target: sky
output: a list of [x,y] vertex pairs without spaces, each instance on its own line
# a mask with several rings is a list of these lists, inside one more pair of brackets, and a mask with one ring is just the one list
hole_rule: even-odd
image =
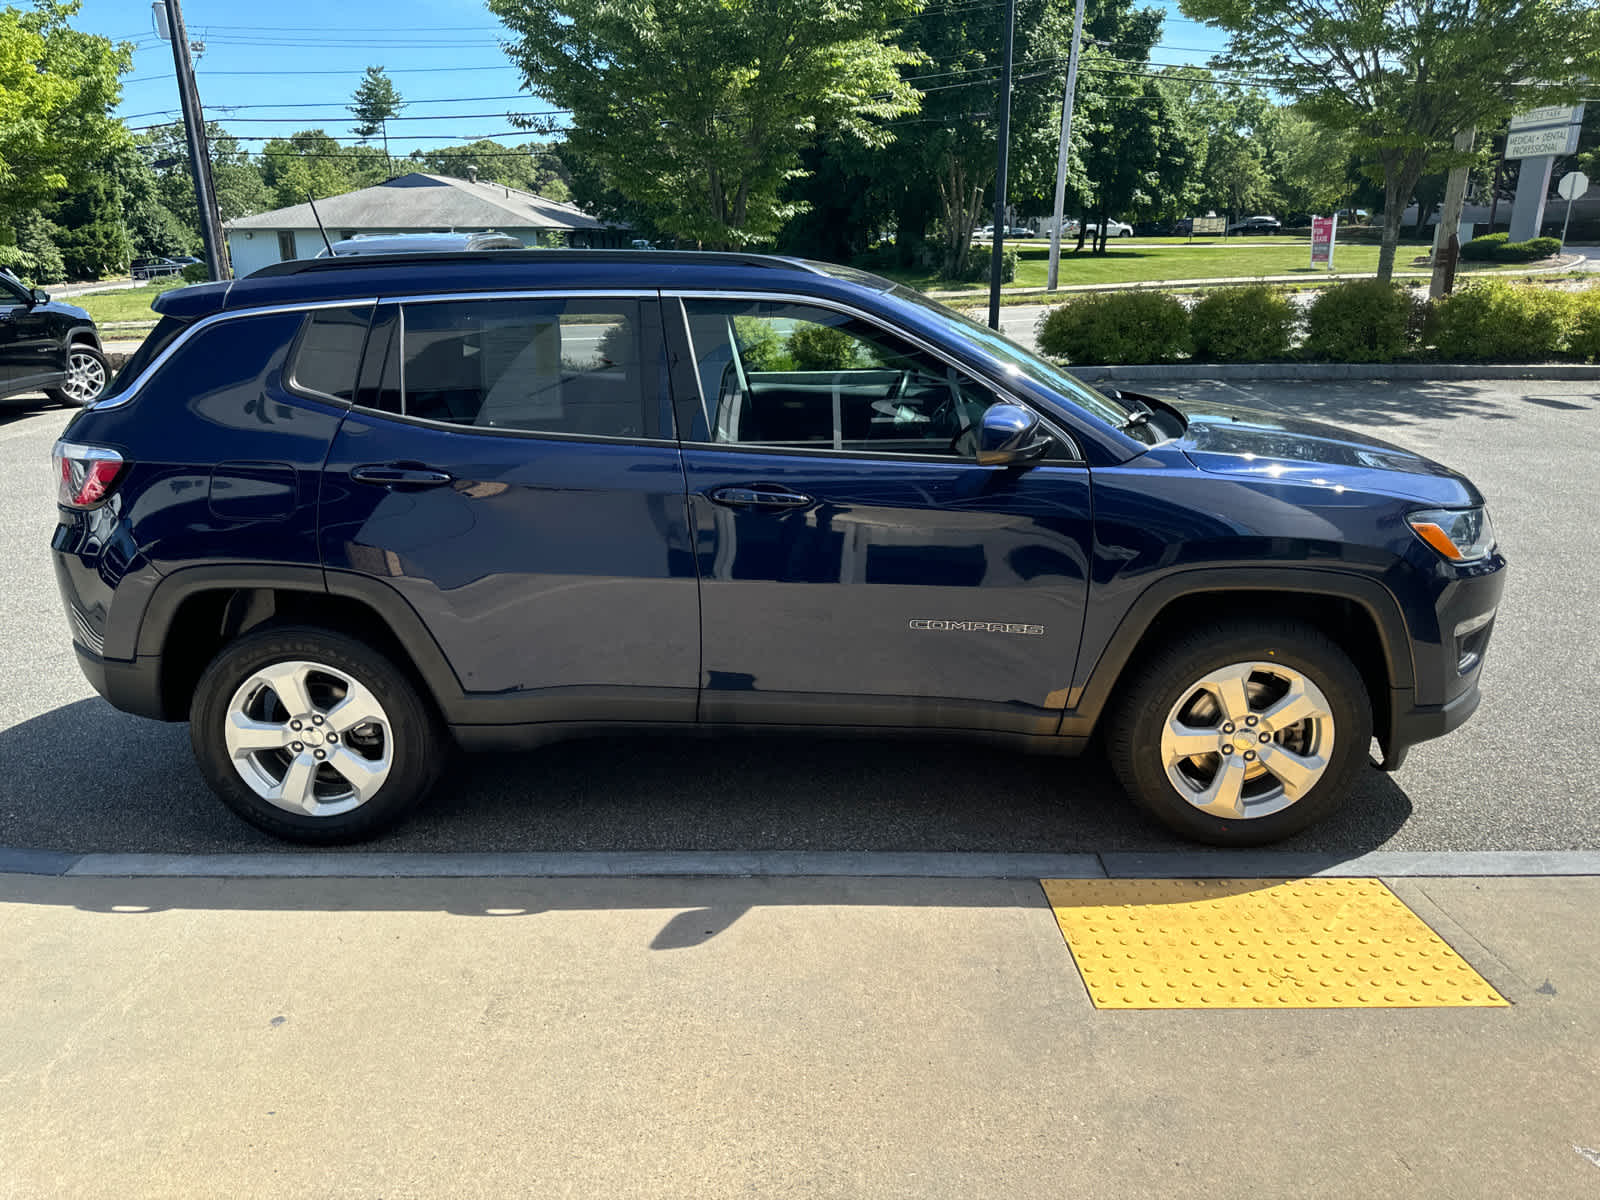
[[[183,11],[191,42],[205,44],[197,65],[198,86],[208,119],[218,121],[248,149],[257,150],[270,138],[313,127],[354,142],[347,106],[368,65],[383,65],[407,104],[400,120],[389,122],[389,142],[394,155],[491,136],[518,143],[532,136],[513,127],[506,114],[549,112],[551,105],[519,91],[519,75],[499,45],[504,30],[480,0],[183,0]],[[149,0],[84,0],[74,27],[135,43],[134,71],[125,77],[120,113],[134,129],[179,117],[171,47],[154,35]],[[1223,44],[1219,34],[1182,18],[1175,4],[1168,4],[1168,18],[1151,62],[1162,64],[1202,63]]]

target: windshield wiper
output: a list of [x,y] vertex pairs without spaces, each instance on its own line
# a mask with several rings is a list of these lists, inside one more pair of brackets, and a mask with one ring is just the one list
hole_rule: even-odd
[[1149,424],[1152,410],[1143,407],[1139,410],[1133,412],[1117,427],[1119,431],[1128,432],[1135,428]]

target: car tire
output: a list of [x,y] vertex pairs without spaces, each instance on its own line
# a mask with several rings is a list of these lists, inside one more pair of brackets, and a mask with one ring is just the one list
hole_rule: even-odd
[[252,632],[225,646],[203,671],[189,709],[191,744],[206,782],[232,811],[258,828],[287,840],[311,844],[341,844],[369,838],[395,825],[429,792],[439,775],[449,748],[438,717],[417,684],[382,653],[353,637],[314,627],[285,625]]
[[102,352],[85,342],[73,342],[68,346],[66,378],[61,387],[45,389],[45,394],[52,402],[69,407],[83,407],[103,393],[110,380],[110,368],[107,360]]
[[1118,235],[1120,237],[1132,238],[1133,234],[1132,230],[1121,230]]
[[1105,741],[1112,769],[1133,800],[1169,828],[1187,838],[1220,846],[1255,846],[1280,840],[1325,819],[1344,802],[1369,754],[1373,722],[1371,704],[1360,673],[1343,650],[1321,631],[1299,622],[1262,620],[1210,625],[1185,632],[1141,659],[1119,685],[1119,699],[1110,712]]

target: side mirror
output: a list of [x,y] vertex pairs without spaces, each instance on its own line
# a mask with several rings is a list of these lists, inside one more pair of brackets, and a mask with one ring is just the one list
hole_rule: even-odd
[[31,289],[31,296],[34,304],[45,304],[50,302],[50,294],[41,288],[36,287]]
[[990,466],[1031,462],[1043,457],[1053,443],[1051,437],[1040,430],[1040,421],[1037,415],[1019,405],[995,404],[985,410],[976,433],[976,460],[979,465]]

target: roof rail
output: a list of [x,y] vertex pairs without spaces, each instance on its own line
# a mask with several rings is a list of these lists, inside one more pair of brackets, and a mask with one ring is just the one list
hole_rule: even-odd
[[743,266],[817,273],[819,268],[801,259],[739,252],[610,250],[606,249],[510,249],[442,252],[417,251],[386,254],[342,255],[286,261],[268,265],[252,273],[253,278],[295,275],[314,272],[454,263],[484,264],[509,260],[521,263],[593,263],[598,259],[608,262],[659,265],[674,263]]

